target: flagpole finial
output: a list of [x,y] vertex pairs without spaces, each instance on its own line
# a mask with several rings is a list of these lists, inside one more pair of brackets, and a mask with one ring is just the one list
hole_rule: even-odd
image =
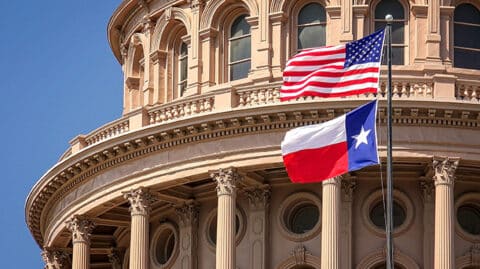
[[391,14],[387,14],[385,17],[385,19],[389,25],[393,20],[393,16]]

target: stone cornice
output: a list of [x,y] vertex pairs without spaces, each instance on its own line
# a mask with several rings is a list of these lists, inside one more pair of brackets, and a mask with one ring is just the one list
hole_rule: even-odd
[[[77,186],[86,180],[106,169],[157,151],[169,149],[181,145],[217,139],[221,137],[225,137],[285,130],[303,125],[316,123],[328,120],[340,115],[364,102],[357,99],[341,99],[329,101],[302,101],[268,105],[260,109],[254,106],[250,107],[240,107],[234,110],[222,113],[201,115],[188,119],[162,123],[99,142],[61,161],[45,174],[35,186],[29,196],[26,205],[26,217],[29,228],[37,242],[42,246],[41,220],[46,218],[44,210],[47,204],[50,206],[70,192]],[[464,104],[459,110],[457,103],[442,103],[429,101],[397,100],[395,106],[394,125],[406,126],[445,127],[475,129],[480,125],[479,115],[477,106]],[[384,105],[382,101],[379,109],[381,121],[385,123],[385,112]]]

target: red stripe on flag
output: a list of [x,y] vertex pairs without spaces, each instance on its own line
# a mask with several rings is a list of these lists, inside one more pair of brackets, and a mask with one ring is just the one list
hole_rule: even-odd
[[283,156],[284,163],[288,174],[292,182],[303,183],[308,183],[317,182],[343,174],[348,171],[348,157],[347,142],[345,142],[329,145],[329,146],[316,149],[307,149],[288,154]]
[[311,91],[306,91],[299,95],[287,97],[281,96],[280,99],[282,101],[286,101],[299,98],[299,97],[304,96],[328,97],[340,97],[370,93],[377,93],[377,87],[369,87],[367,88],[344,92],[330,93],[317,92]]
[[[363,74],[373,72],[379,72],[379,67],[369,67],[371,68],[358,69],[348,70],[344,72],[336,72],[322,71],[322,69],[315,71],[302,71],[304,72],[296,71],[285,71],[283,74],[284,77],[304,77],[308,76],[308,77],[298,81],[292,82],[294,81],[284,81],[284,86],[289,86],[297,84],[307,80],[311,77],[319,76],[326,77],[340,77],[354,75]],[[339,67],[336,69],[343,69],[343,67]]]
[[[359,79],[347,81],[329,82],[311,81],[307,81],[304,85],[303,83],[301,88],[306,88],[304,87],[309,86],[327,88],[337,88],[360,84],[365,83],[377,83],[379,79],[370,77],[368,78]],[[284,93],[293,93],[298,92],[299,88],[295,88],[297,89],[282,89],[283,94]]]

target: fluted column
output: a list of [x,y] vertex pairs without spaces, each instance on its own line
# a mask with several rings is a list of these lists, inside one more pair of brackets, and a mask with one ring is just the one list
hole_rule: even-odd
[[90,269],[90,241],[91,233],[94,227],[94,223],[88,219],[84,216],[78,215],[67,221],[67,227],[72,233],[72,243],[73,247],[72,262],[72,269]]
[[70,262],[68,253],[65,251],[60,249],[50,248],[45,248],[42,252],[41,254],[43,259],[45,263],[45,268],[48,269],[65,269],[69,268],[69,266]]
[[442,158],[433,158],[433,178],[435,186],[435,229],[434,268],[437,269],[454,269],[455,258],[454,255],[453,225],[454,217],[454,199],[453,194],[454,178],[454,174],[458,165],[458,159]]
[[248,237],[251,244],[250,250],[250,269],[265,269],[269,268],[268,263],[269,259],[268,254],[268,226],[269,220],[268,216],[270,196],[270,190],[269,186],[264,186],[260,187],[256,187],[244,190],[249,200],[249,217],[247,227],[249,227],[248,232]]
[[130,246],[129,269],[149,269],[149,221],[150,205],[154,200],[152,195],[144,188],[139,188],[134,190],[124,193],[124,198],[129,200],[131,216]]
[[216,188],[218,197],[217,224],[216,258],[216,269],[235,269],[236,262],[235,251],[236,244],[235,243],[235,235],[236,229],[235,225],[236,205],[236,184],[240,177],[235,168],[228,168],[226,169],[220,169],[217,171],[211,173],[211,176],[217,184]]
[[335,178],[328,179],[322,182],[323,188],[322,193],[322,224],[321,247],[321,269],[339,269],[339,229],[340,201],[341,177],[333,177]]
[[189,202],[175,208],[175,210],[179,218],[180,234],[180,259],[181,269],[197,269],[197,260],[198,230],[198,216],[199,210],[197,205],[193,202]]
[[342,196],[342,207],[340,215],[340,230],[341,228],[340,235],[341,239],[340,242],[340,246],[342,258],[339,265],[341,269],[352,269],[352,210],[353,194],[356,184],[356,182],[350,179],[345,181],[345,179],[341,181]]

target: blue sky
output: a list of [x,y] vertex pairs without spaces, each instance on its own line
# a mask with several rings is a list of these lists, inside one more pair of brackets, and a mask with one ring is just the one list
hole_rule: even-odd
[[96,128],[121,116],[122,102],[122,77],[121,68],[110,50],[106,36],[106,26],[111,15],[121,0],[80,0],[16,1],[0,0],[0,37],[0,104],[2,150],[0,150],[1,180],[0,196],[2,200],[0,207],[0,258],[3,268],[43,268],[43,262],[40,255],[40,248],[36,245],[25,224],[24,211],[25,199],[34,183],[52,166],[69,146],[68,142],[78,134],[85,134]]

